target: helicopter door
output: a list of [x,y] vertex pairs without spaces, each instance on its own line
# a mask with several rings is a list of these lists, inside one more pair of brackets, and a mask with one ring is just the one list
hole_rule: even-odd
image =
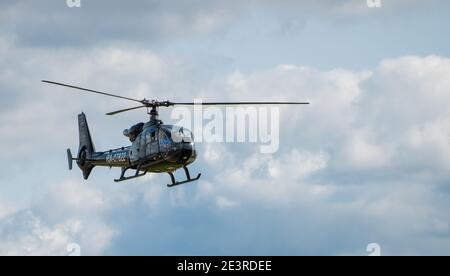
[[161,129],[158,131],[159,145],[161,154],[166,155],[169,153],[171,145],[171,141],[169,137],[166,132]]
[[138,148],[138,158],[141,159],[145,158],[146,154],[146,143],[145,134],[141,133],[137,138],[135,143],[137,144]]
[[[140,159],[142,150],[141,149],[141,135],[138,135],[132,144],[130,152],[130,160],[131,162],[135,162],[139,160]],[[144,154],[145,152],[145,147],[144,149]]]
[[156,132],[157,134],[156,129],[154,130],[148,131],[146,134],[146,150],[147,156],[148,156],[153,159],[156,158],[157,155],[159,151],[157,137]]

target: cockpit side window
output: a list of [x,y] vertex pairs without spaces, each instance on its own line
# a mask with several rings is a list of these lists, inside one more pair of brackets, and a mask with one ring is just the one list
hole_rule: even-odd
[[159,133],[159,141],[160,149],[162,152],[166,152],[169,151],[170,147],[171,147],[172,141],[169,137],[169,135],[168,131],[162,128],[161,128],[158,133]]
[[175,142],[191,142],[193,141],[193,137],[191,131],[186,128],[182,127],[174,127],[172,130],[172,138],[174,141]]
[[161,143],[161,141],[170,142],[169,134],[170,134],[167,130],[163,129],[160,129],[159,132],[159,139]]
[[161,128],[161,130],[164,130],[171,141],[172,142],[176,143],[187,142],[193,142],[194,138],[192,132],[188,129],[183,127],[175,126],[168,126],[166,125]]

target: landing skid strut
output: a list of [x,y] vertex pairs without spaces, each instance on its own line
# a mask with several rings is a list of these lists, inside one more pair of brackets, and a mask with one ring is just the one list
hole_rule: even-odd
[[168,172],[171,178],[172,184],[167,184],[168,187],[172,187],[184,184],[198,180],[201,176],[201,173],[198,174],[197,177],[193,178],[191,178],[188,168],[185,166],[183,168],[185,172],[187,180],[179,182],[176,181],[174,176],[172,172]]
[[135,175],[127,177],[125,177],[125,174],[128,169],[132,169],[130,167],[122,168],[122,171],[119,179],[114,179],[115,182],[120,182],[136,178],[141,177],[147,174],[148,170],[146,170],[142,173],[140,173],[140,166],[137,167]]
[[[183,167],[184,170],[186,175],[187,180],[183,181],[177,182],[173,173],[172,172],[168,172],[171,178],[172,183],[171,184],[167,184],[168,187],[172,187],[184,184],[198,180],[201,176],[201,172],[195,178],[191,178],[189,171],[187,167]],[[130,167],[126,167],[122,168],[122,171],[119,179],[114,179],[115,182],[120,182],[133,179],[140,177],[141,177],[147,174],[148,170],[146,170],[141,173],[139,172],[141,171],[140,166],[138,166],[135,174],[131,176],[125,177],[125,173],[130,169],[133,169]]]

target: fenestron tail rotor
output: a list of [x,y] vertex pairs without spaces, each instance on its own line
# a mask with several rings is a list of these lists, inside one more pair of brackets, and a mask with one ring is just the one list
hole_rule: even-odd
[[154,100],[150,101],[145,99],[141,100],[136,99],[113,94],[90,89],[84,88],[77,86],[56,82],[46,80],[42,80],[42,82],[46,83],[65,87],[84,91],[88,92],[122,99],[140,103],[141,106],[132,107],[107,113],[106,115],[114,115],[125,112],[137,109],[144,108],[150,108],[155,109],[159,107],[169,107],[178,105],[183,106],[193,106],[197,105],[210,106],[231,106],[254,105],[307,105],[311,103],[307,102],[293,102],[271,101],[267,101],[231,102],[184,102],[156,101]]

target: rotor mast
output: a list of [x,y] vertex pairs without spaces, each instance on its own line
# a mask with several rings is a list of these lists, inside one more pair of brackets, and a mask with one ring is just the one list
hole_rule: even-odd
[[150,114],[150,121],[149,121],[151,125],[156,125],[164,123],[160,120],[159,119],[159,114],[158,109],[156,105],[153,106],[149,107],[150,109],[151,107],[150,111],[148,111],[149,116]]

